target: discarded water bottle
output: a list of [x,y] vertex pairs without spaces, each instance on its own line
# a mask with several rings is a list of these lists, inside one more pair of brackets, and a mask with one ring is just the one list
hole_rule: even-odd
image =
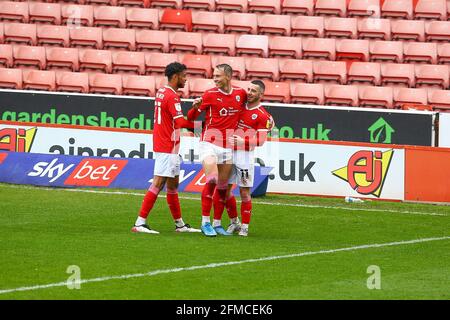
[[362,199],[350,197],[351,196],[346,196],[345,198],[345,202],[350,203],[363,203],[364,201]]

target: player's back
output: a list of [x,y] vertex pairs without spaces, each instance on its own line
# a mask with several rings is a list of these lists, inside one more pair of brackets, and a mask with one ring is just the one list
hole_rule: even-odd
[[175,119],[183,116],[180,99],[177,93],[171,88],[166,86],[161,88],[157,91],[155,101],[154,118],[153,141],[153,149],[155,152],[174,153],[178,152],[180,140],[180,133],[178,129],[175,129],[174,120]]

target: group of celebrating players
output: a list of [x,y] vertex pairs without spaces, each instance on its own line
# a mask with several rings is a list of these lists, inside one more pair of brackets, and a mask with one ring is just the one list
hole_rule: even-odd
[[[233,69],[227,64],[218,65],[214,68],[213,79],[216,87],[208,90],[200,98],[195,100],[185,120],[177,90],[184,87],[187,79],[186,66],[175,61],[166,66],[165,75],[169,83],[158,90],[155,100],[153,140],[153,147],[155,163],[153,181],[145,196],[132,232],[159,234],[147,224],[147,218],[160,192],[166,184],[167,203],[175,223],[177,232],[200,232],[209,237],[220,235],[229,236],[236,232],[241,236],[247,236],[252,212],[251,190],[254,176],[254,148],[264,144],[270,131],[275,126],[272,117],[261,105],[261,100],[265,87],[261,80],[251,81],[248,91],[231,85]],[[181,128],[192,130],[197,126],[195,120],[204,112],[205,114],[199,146],[200,160],[202,164],[206,182],[201,194],[202,216],[201,229],[195,229],[183,221],[178,195],[178,189],[181,158],[179,154]],[[241,201],[241,222],[238,217],[236,200],[231,191],[234,184],[239,186]],[[225,207],[231,222],[226,231],[222,226],[221,221]],[[211,225],[211,211],[214,207],[214,219]]]

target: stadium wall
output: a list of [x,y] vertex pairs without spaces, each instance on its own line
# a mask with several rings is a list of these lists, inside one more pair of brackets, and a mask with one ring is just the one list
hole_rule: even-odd
[[[450,149],[439,148],[344,142],[312,141],[272,138],[262,147],[255,151],[256,161],[260,166],[273,168],[270,173],[267,191],[277,193],[329,196],[352,196],[370,199],[428,201],[441,202],[450,202],[450,192],[449,187],[450,173],[448,169],[438,169],[446,166],[450,169]],[[48,154],[55,154],[110,157],[119,158],[141,158],[152,159],[152,137],[150,131],[112,128],[98,128],[86,126],[39,124],[0,121],[0,150]],[[198,138],[185,136],[182,139],[180,153],[185,161],[198,162]]]
[[[410,145],[435,146],[435,125],[436,113],[427,111],[385,110],[381,109],[281,104],[264,103],[265,108],[274,116],[276,127],[273,132],[273,136],[281,138],[297,138],[322,141],[344,141]],[[153,98],[141,97],[72,94],[66,93],[52,93],[35,91],[5,90],[0,90],[0,120],[43,123],[85,125],[97,127],[124,128],[147,130],[152,130],[154,103]],[[183,100],[182,107],[185,114],[192,104],[192,100]]]

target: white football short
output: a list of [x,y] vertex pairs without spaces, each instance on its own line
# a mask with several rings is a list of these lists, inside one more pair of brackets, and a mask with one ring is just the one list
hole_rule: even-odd
[[168,177],[172,178],[180,174],[181,156],[178,154],[166,153],[162,153],[154,152],[155,165],[154,166],[154,176]]
[[233,168],[231,176],[229,180],[229,184],[236,184],[240,187],[253,187],[254,177],[254,151],[236,150],[233,153]]
[[215,157],[217,164],[223,164],[227,162],[231,162],[232,158],[232,150],[230,149],[224,148],[208,142],[204,141],[200,141],[199,148],[200,160],[202,163],[204,159],[210,156],[211,156]]

